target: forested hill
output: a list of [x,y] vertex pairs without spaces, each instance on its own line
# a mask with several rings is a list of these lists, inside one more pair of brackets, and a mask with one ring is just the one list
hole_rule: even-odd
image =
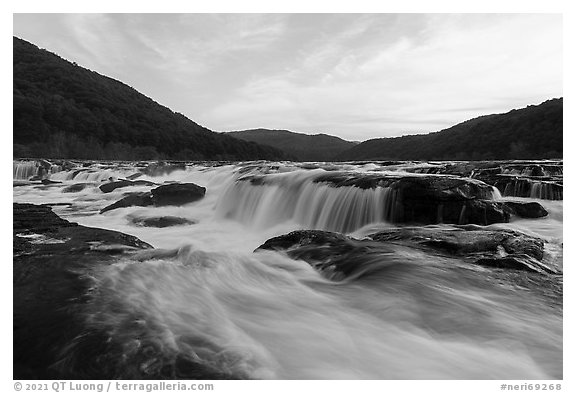
[[283,130],[255,129],[230,132],[228,134],[240,139],[274,147],[283,151],[298,160],[303,161],[329,161],[339,154],[355,145],[355,142],[350,142],[334,136],[323,134],[310,135]]
[[65,60],[24,40],[13,37],[13,97],[14,115],[13,132],[15,157],[73,158],[130,160],[137,159],[224,160],[282,159],[287,157],[282,152],[273,148],[239,140],[229,136],[213,132],[195,123],[179,113],[175,113],[119,81],[106,77]]
[[424,135],[412,135],[393,138],[372,139],[357,145],[337,156],[338,160],[366,160],[370,159],[387,160],[472,160],[561,158],[563,150],[563,98],[558,98],[546,101],[536,106],[532,105],[522,109],[513,110],[507,113],[484,116],[467,121],[441,131]]

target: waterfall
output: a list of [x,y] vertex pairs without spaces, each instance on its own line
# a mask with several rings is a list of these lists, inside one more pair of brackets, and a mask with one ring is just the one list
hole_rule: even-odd
[[27,180],[34,176],[36,176],[38,173],[39,166],[36,161],[13,161],[13,180]]
[[535,181],[524,179],[515,179],[505,183],[503,191],[503,196],[508,197],[525,197],[549,200],[563,200],[563,186],[552,182]]
[[45,160],[35,160],[31,161],[13,161],[13,180],[28,180],[33,177],[37,176],[40,178],[50,177],[52,173],[53,174],[61,171],[62,167],[58,165],[53,164]]
[[556,185],[544,182],[536,182],[531,184],[530,193],[530,198],[535,198],[553,200],[563,200],[563,190],[558,188]]
[[392,220],[395,209],[397,191],[390,188],[382,187],[364,189],[356,187],[336,187],[323,183],[315,183],[314,179],[326,171],[314,171],[280,174],[268,177],[266,182],[241,180],[231,183],[223,193],[216,207],[217,216],[224,218],[231,218],[257,228],[267,228],[291,220],[310,228],[342,232],[351,232],[367,224]]

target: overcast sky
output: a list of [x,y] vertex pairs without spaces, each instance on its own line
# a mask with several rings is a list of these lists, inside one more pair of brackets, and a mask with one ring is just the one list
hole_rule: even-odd
[[254,128],[286,129],[310,134],[326,133],[353,140],[437,131],[479,115],[502,112],[562,96],[562,15],[556,14],[163,14],[14,14],[14,34],[80,65],[124,82],[158,102],[217,132]]

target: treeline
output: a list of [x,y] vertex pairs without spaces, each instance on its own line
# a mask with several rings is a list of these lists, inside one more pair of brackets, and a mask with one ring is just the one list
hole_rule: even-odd
[[236,138],[257,143],[263,145],[271,146],[280,150],[300,161],[328,161],[333,160],[335,156],[350,148],[356,144],[354,142],[350,142],[334,136],[323,134],[310,135],[283,130],[258,129],[235,131],[227,133]]
[[13,37],[13,116],[14,156],[24,156],[99,159],[131,159],[226,160],[285,159],[285,153],[271,147],[243,141],[208,130],[182,115],[162,106],[123,83],[78,66],[23,40]]
[[101,159],[108,160],[166,160],[166,159],[187,161],[204,160],[232,161],[237,160],[236,155],[219,153],[208,157],[198,152],[184,149],[177,153],[169,156],[160,152],[153,146],[132,146],[128,144],[119,142],[113,142],[103,143],[92,137],[83,139],[74,134],[68,134],[61,132],[49,136],[46,142],[35,142],[28,145],[16,144],[13,145],[13,156],[19,158],[37,157],[50,158],[68,158],[97,160]]
[[539,105],[510,111],[509,113],[484,116],[467,121],[441,131],[424,135],[411,135],[393,138],[372,139],[359,144],[337,156],[337,160],[366,160],[370,159],[389,160],[476,160],[561,158],[563,153],[563,99],[559,98],[546,101]]

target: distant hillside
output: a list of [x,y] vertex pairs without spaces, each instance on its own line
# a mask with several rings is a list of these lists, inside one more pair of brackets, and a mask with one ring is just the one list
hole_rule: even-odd
[[323,134],[310,135],[283,130],[255,129],[250,130],[229,132],[227,134],[240,139],[270,146],[281,150],[298,161],[329,161],[339,154],[355,145],[355,142],[350,142],[334,136]]
[[18,38],[13,37],[13,95],[14,115],[13,132],[15,157],[79,158],[94,159],[142,159],[227,160],[281,159],[286,156],[278,150],[213,132],[195,123],[179,113],[175,113],[119,81],[106,77],[67,61],[56,55]]
[[340,154],[337,160],[462,160],[562,158],[563,149],[563,98],[549,100],[537,106],[532,105],[523,109],[513,110],[507,113],[484,116],[467,121],[441,131],[423,135],[412,135],[393,138],[372,139],[359,144]]

